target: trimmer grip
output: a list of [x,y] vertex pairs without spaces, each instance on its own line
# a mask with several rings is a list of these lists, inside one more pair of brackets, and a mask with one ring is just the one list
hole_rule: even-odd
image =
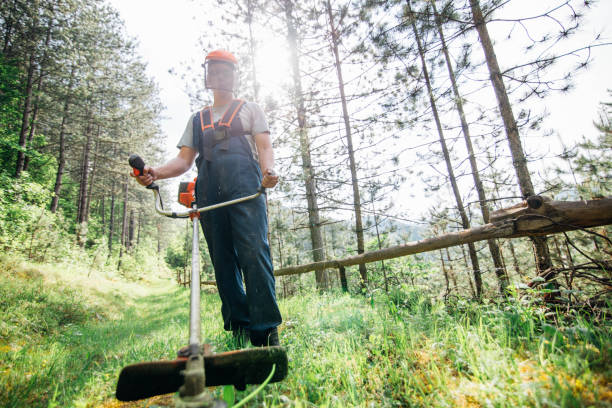
[[144,161],[140,156],[136,154],[132,154],[131,156],[130,154],[128,161],[130,165],[134,170],[134,174],[137,176],[140,176],[144,174],[144,167],[145,165]]
[[[135,176],[142,176],[144,173],[144,169],[145,165],[144,161],[138,154],[133,154],[129,156],[128,161],[133,170]],[[158,190],[158,186],[153,182],[146,186],[147,189],[153,189]]]

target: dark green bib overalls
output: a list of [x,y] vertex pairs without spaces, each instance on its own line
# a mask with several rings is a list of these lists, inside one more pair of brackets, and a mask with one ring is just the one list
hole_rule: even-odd
[[[268,230],[265,196],[261,195],[256,199],[202,213],[201,222],[215,272],[217,285],[222,304],[222,313],[225,331],[241,327],[256,331],[265,331],[281,324],[281,316],[276,302],[274,277],[267,234]],[[254,194],[261,183],[261,172],[258,163],[254,158],[239,117],[244,101],[234,99],[220,121],[213,123],[211,107],[204,108],[193,120],[194,141],[199,153],[197,161],[198,175],[196,186],[196,200],[198,207],[209,205]],[[246,293],[243,286],[242,276],[246,286]]]

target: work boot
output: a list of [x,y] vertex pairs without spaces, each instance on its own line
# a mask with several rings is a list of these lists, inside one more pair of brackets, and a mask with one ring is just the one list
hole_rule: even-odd
[[263,331],[251,331],[250,336],[251,342],[254,346],[258,347],[275,346],[280,346],[279,342],[278,331],[276,327]]
[[241,349],[246,347],[248,343],[249,337],[249,330],[241,326],[239,326],[235,328],[232,328],[232,334],[234,342],[237,348]]

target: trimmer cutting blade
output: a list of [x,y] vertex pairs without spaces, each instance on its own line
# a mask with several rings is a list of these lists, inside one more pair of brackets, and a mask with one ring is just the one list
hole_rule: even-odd
[[[272,366],[276,365],[274,375],[270,382],[280,382],[287,376],[287,356],[285,350],[281,347],[267,347],[234,351],[204,356],[206,386],[233,385],[240,389],[247,384],[261,384],[271,372]],[[186,367],[187,357],[182,357],[175,360],[138,363],[124,367],[120,374],[116,390],[116,398],[121,401],[132,401],[169,393],[176,392],[185,380],[181,373]]]

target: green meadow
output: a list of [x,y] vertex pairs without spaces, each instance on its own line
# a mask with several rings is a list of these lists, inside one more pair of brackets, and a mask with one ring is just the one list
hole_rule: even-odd
[[[283,382],[266,386],[246,406],[289,407],[584,407],[612,407],[612,336],[609,316],[599,315],[596,322],[579,315],[546,309],[524,297],[501,304],[468,302],[445,303],[422,296],[420,288],[403,285],[387,294],[380,290],[364,295],[306,292],[279,301],[285,322],[280,326],[280,339],[289,356],[289,375]],[[132,282],[94,271],[77,279],[78,271],[67,267],[12,263],[3,259],[0,283],[0,407],[143,407],[171,405],[172,395],[126,404],[113,399],[117,375],[123,366],[137,362],[172,358],[188,337],[188,290],[162,278]],[[202,327],[204,339],[218,352],[234,349],[232,337],[222,330],[218,297],[213,288],[202,290]],[[256,388],[252,386],[234,395],[236,403]],[[221,399],[223,388],[210,389]]]

